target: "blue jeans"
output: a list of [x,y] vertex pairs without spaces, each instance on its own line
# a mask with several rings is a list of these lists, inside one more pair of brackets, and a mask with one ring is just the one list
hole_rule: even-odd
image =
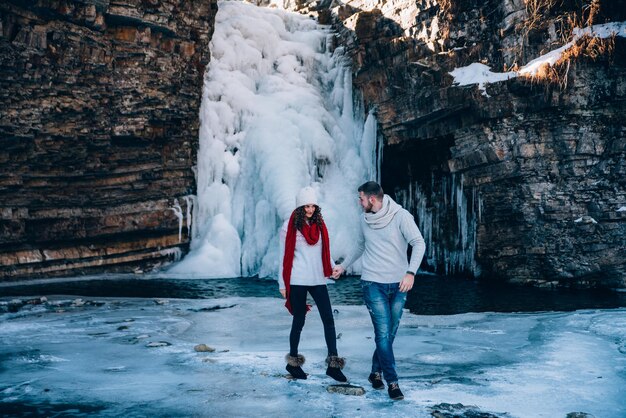
[[399,283],[392,283],[388,284],[366,281],[361,281],[364,299],[366,305],[370,314],[374,328],[376,348],[373,355],[372,362],[372,373],[382,372],[384,378],[388,384],[397,383],[398,378],[395,368],[395,360],[392,346],[395,338],[404,306],[406,301],[407,293],[399,291]]

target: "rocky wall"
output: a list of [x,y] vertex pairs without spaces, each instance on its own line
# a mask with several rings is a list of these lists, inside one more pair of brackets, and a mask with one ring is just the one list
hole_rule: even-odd
[[336,44],[345,46],[352,57],[355,87],[361,92],[366,110],[376,109],[383,150],[382,187],[415,215],[428,243],[423,268],[441,273],[551,286],[626,287],[626,211],[619,209],[626,206],[626,130],[623,116],[626,110],[626,39],[618,37],[610,39],[591,52],[583,50],[552,72],[536,78],[519,78],[487,85],[484,93],[475,85],[456,87],[449,71],[478,61],[500,72],[521,66],[541,54],[559,47],[571,38],[572,25],[626,20],[624,2],[598,1],[533,2],[544,6],[532,11],[524,0],[456,1],[425,0],[368,2],[357,0],[340,3],[330,2],[308,3],[303,10],[319,17],[320,21],[334,25],[339,33]]
[[199,113],[204,70],[209,60],[209,46],[217,5],[216,0],[76,0],[38,0],[30,2],[12,0],[0,2],[0,278],[9,278],[81,274],[100,271],[139,271],[172,259],[186,249],[189,239],[186,228],[180,228],[178,212],[184,217],[192,200],[184,197],[195,193],[194,165],[197,152]]

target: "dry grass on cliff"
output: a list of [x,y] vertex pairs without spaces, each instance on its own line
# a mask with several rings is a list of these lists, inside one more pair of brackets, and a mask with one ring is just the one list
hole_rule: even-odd
[[542,65],[534,75],[528,77],[531,81],[539,83],[545,83],[554,85],[558,85],[561,90],[565,90],[567,87],[569,70],[572,62],[583,58],[594,60],[594,61],[602,57],[612,56],[615,46],[615,36],[604,39],[586,35],[578,40],[572,47],[566,50],[557,62],[553,65],[546,64]]
[[612,56],[615,48],[615,35],[605,39],[587,35],[585,35],[578,40],[574,46],[565,51],[560,61],[583,58],[587,58],[592,60],[596,60],[602,57],[608,56]]
[[441,13],[445,15],[446,14],[451,11],[452,7],[452,0],[439,0],[438,2],[439,4]]
[[582,28],[591,26],[596,23],[596,21],[601,9],[601,0],[593,0],[588,4],[584,5],[580,11],[567,12],[560,15],[555,18],[555,23],[557,27],[557,31],[560,36],[562,42],[566,43],[570,41],[573,35],[573,30],[576,28]]
[[524,0],[526,8],[527,17],[520,27],[523,32],[525,37],[527,37],[529,33],[535,30],[542,29],[545,25],[547,20],[546,17],[557,3],[557,0]]
[[557,4],[557,0],[524,0],[526,15],[525,20],[515,25],[515,31],[520,34],[520,42],[513,48],[508,49],[514,54],[515,58],[513,66],[517,66],[517,62],[524,62],[525,58],[525,52],[532,34],[546,30],[547,26],[550,21],[549,17]]
[[[558,85],[563,91],[567,86],[568,74],[572,61],[584,58],[596,60],[604,56],[613,56],[615,44],[615,37],[604,39],[588,35],[584,35],[577,40],[572,47],[567,49],[554,65],[544,64],[534,75],[527,77],[533,81]],[[562,44],[572,41],[574,29],[592,26],[596,21],[601,9],[601,0],[592,0],[578,12],[568,12],[556,17],[554,21],[559,29],[558,30]],[[528,14],[528,26],[525,32],[526,36],[533,30],[540,29],[550,9],[555,6],[557,0],[525,0]]]

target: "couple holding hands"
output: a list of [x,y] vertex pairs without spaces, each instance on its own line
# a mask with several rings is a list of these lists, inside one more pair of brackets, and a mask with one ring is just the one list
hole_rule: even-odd
[[[306,375],[302,369],[305,359],[298,351],[301,332],[305,322],[305,316],[310,307],[306,302],[308,292],[315,302],[322,320],[328,353],[326,374],[339,382],[346,382],[348,378],[341,372],[346,360],[338,356],[334,320],[326,283],[327,278],[337,279],[355,261],[361,256],[362,262],[361,284],[365,304],[369,312],[374,328],[376,346],[372,358],[372,368],[368,379],[374,389],[384,389],[383,377],[387,383],[390,399],[399,400],[404,397],[399,387],[392,344],[397,331],[408,291],[413,287],[415,274],[418,269],[425,251],[424,240],[411,214],[385,194],[378,183],[371,181],[358,187],[359,200],[364,213],[360,221],[361,233],[354,251],[340,264],[333,265],[330,255],[330,246],[328,232],[322,217],[315,190],[310,187],[303,188],[296,197],[296,209],[282,227],[280,239],[282,260],[280,264],[278,280],[280,293],[286,300],[285,305],[293,317],[289,340],[290,345],[286,369],[294,379],[307,379]],[[412,247],[411,257],[407,263],[407,244]]]

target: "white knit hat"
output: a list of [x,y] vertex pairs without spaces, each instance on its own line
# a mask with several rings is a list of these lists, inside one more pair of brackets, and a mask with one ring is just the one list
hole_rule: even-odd
[[313,204],[318,205],[317,194],[315,190],[312,187],[308,186],[300,190],[296,198],[296,207],[303,206],[309,204]]

